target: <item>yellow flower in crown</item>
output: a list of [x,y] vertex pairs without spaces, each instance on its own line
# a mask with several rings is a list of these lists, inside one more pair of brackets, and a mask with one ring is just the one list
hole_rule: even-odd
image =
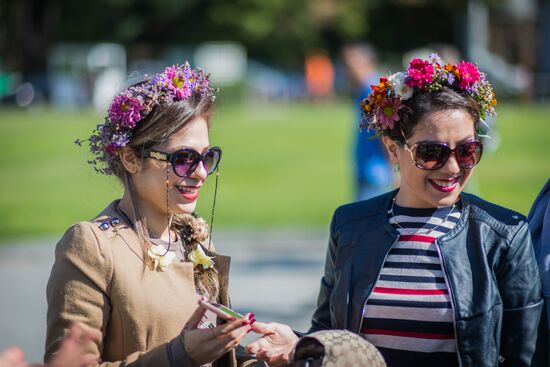
[[192,262],[195,267],[201,265],[204,269],[208,269],[213,267],[214,265],[213,257],[206,255],[201,245],[197,244],[196,248],[188,254],[188,259]]
[[160,245],[152,245],[148,252],[149,260],[149,264],[152,270],[163,271],[175,260],[176,256],[175,252],[169,251],[164,247]]

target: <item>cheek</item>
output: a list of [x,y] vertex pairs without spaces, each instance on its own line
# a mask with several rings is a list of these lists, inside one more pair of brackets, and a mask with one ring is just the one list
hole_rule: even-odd
[[462,170],[462,176],[463,182],[465,182],[469,180],[472,175],[474,169],[469,169],[471,170]]
[[148,198],[149,200],[154,199],[166,190],[166,173],[164,170],[156,169],[146,168],[139,174],[134,177],[134,182],[137,190],[140,196]]

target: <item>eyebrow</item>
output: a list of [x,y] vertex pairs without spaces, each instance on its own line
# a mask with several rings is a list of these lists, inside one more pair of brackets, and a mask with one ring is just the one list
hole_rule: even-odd
[[[445,142],[434,140],[420,140],[412,144],[429,143],[433,143],[449,145],[447,142]],[[464,139],[457,142],[457,146],[458,145],[472,141],[478,140],[476,138],[476,136],[472,136],[474,137],[469,137]]]
[[[171,152],[175,152],[181,150],[188,149],[198,151],[194,147],[188,146],[180,146],[178,147]],[[209,149],[213,147],[212,146],[210,143],[208,146],[201,151],[200,152],[200,153],[204,153],[205,152]]]

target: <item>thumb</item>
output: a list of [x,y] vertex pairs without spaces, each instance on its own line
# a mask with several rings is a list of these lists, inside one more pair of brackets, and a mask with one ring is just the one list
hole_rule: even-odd
[[203,317],[206,311],[206,309],[202,307],[198,306],[194,312],[189,319],[184,327],[184,329],[196,329]]

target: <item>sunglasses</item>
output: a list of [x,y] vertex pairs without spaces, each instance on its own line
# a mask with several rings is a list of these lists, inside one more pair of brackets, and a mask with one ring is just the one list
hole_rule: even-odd
[[453,152],[458,165],[463,169],[471,169],[480,161],[483,150],[483,143],[477,140],[473,140],[458,145],[452,150],[448,145],[441,143],[420,142],[415,144],[411,147],[406,143],[404,145],[411,153],[414,161],[417,168],[425,170],[437,170],[444,166]]
[[162,161],[170,162],[174,173],[178,176],[183,178],[188,177],[193,173],[201,162],[208,175],[212,174],[217,168],[221,158],[222,152],[221,147],[212,147],[202,153],[200,153],[192,149],[184,149],[178,150],[172,153],[167,153],[151,150],[148,157]]

